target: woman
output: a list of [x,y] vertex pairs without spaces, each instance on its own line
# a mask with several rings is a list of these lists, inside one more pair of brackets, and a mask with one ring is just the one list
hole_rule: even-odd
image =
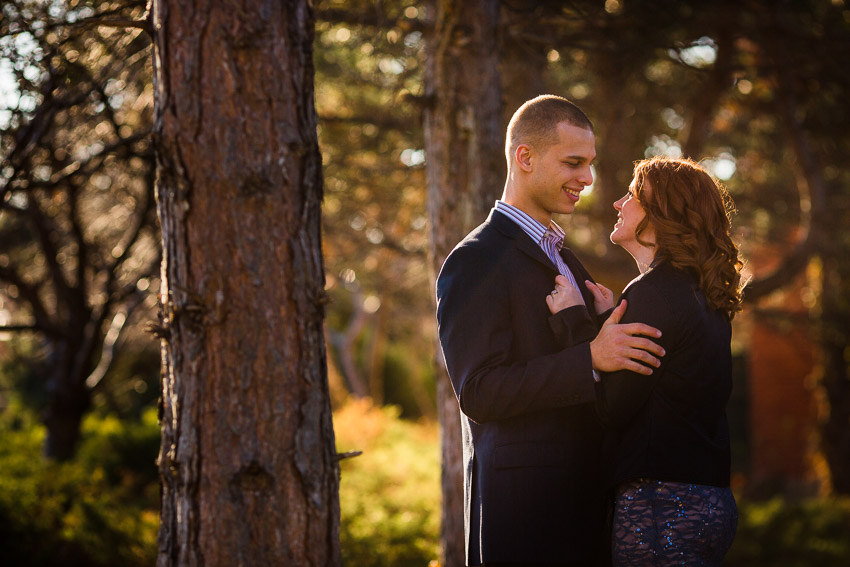
[[[700,166],[688,160],[657,157],[637,163],[629,193],[613,204],[619,215],[610,239],[633,255],[641,274],[627,286],[620,300],[628,302],[621,322],[643,322],[663,331],[659,342],[666,351],[660,367],[649,377],[628,371],[603,374],[598,392],[598,412],[610,429],[607,449],[611,484],[616,490],[613,524],[612,555],[614,565],[720,565],[734,538],[738,512],[729,486],[730,466],[729,435],[725,409],[731,390],[731,320],[741,306],[741,260],[729,234],[728,210],[732,203],[724,189]],[[566,329],[565,314],[576,311],[576,296],[561,278],[547,301],[553,316],[553,330]],[[592,285],[597,313],[612,307],[610,290]]]

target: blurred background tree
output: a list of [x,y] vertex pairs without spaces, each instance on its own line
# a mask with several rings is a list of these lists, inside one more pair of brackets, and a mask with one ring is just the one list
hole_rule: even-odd
[[32,370],[21,387],[47,427],[45,454],[58,459],[70,458],[76,449],[82,417],[90,407],[92,397],[98,390],[115,397],[104,378],[108,375],[118,343],[130,341],[121,332],[149,315],[153,302],[149,291],[159,263],[158,236],[154,222],[152,153],[149,141],[151,100],[149,38],[141,29],[116,29],[115,21],[137,18],[144,12],[144,2],[12,2],[3,3],[0,30],[0,55],[6,104],[0,112],[2,164],[0,181],[0,331],[22,333],[20,355],[30,357]]
[[[486,217],[504,182],[503,168],[504,129],[501,124],[502,104],[498,39],[500,8],[498,0],[440,0],[429,5],[434,24],[427,42],[424,87],[424,122],[430,240],[431,289],[434,296],[436,278],[446,258],[457,243]],[[464,530],[464,464],[458,401],[441,359],[437,381],[437,412],[440,425],[442,506],[441,527],[442,552],[440,559],[443,565],[465,565],[466,541]]]
[[374,2],[317,2],[316,93],[325,180],[323,215],[327,289],[333,300],[328,315],[331,385],[338,399],[348,394],[400,405],[405,417],[431,416],[435,415],[433,341],[421,331],[434,327],[428,291],[428,233],[425,206],[423,137],[419,103],[424,57],[424,9],[415,2],[372,3]]
[[[850,187],[846,64],[850,49],[850,9],[844,0],[721,1],[708,4],[694,0],[577,0],[569,2],[503,0],[500,4],[499,50],[503,124],[521,102],[541,92],[561,93],[579,104],[596,124],[599,157],[595,185],[584,193],[577,212],[563,222],[571,245],[603,284],[621,288],[633,275],[629,258],[606,240],[615,216],[610,204],[628,187],[633,161],[652,154],[687,155],[701,160],[730,188],[739,210],[732,222],[753,276],[744,315],[735,321],[735,348],[742,361],[736,439],[744,441],[736,463],[739,495],[801,495],[847,493],[850,470],[848,349],[850,330],[850,235],[843,229],[850,221]],[[330,303],[327,320],[331,392],[339,408],[352,396],[398,407],[400,419],[429,419],[436,415],[435,333],[430,278],[424,131],[426,43],[434,39],[435,4],[407,0],[316,0],[316,97],[325,180],[323,247]],[[43,181],[35,165],[56,161],[51,140],[80,140],[81,146],[108,149],[111,185],[101,191],[81,164],[78,197],[99,195],[104,213],[87,215],[81,225],[86,242],[96,239],[108,261],[137,208],[122,191],[139,198],[150,185],[150,150],[144,134],[150,122],[150,52],[145,32],[131,28],[65,24],[70,19],[140,19],[145,2],[17,1],[2,4],[0,77],[2,134],[0,278],[14,265],[27,285],[0,283],[0,324],[11,327],[0,342],[0,401],[8,428],[37,431],[37,423],[23,416],[46,409],[51,343],[45,331],[34,332],[36,314],[22,293],[37,286],[44,310],[41,321],[58,321],[59,306],[47,259],[38,260],[41,244],[30,213],[18,211],[35,196],[57,230],[71,235],[69,164],[98,163],[75,154]],[[156,271],[144,277],[125,271],[138,253],[140,273],[156,262],[156,227],[152,217],[122,263],[116,282],[140,282],[146,298],[120,328],[109,369],[93,390],[81,446],[97,441],[108,417],[118,416],[125,428],[137,423],[156,398],[158,360],[154,343],[141,331],[155,304]],[[846,564],[846,504],[817,501],[824,513],[778,500],[750,505],[744,499],[742,529],[729,563],[757,565],[768,549],[779,550],[767,564],[805,564],[817,546],[820,564]],[[787,480],[758,489],[752,456],[764,449],[755,427],[774,431],[776,444],[794,436],[815,455],[801,464],[802,489]],[[61,58],[81,60],[93,79],[78,85],[98,83],[112,104],[97,105],[99,93],[77,103],[84,113],[57,106],[54,114],[39,111],[42,102],[61,98],[71,79],[48,83],[48,60],[58,69]],[[347,524],[345,505],[368,506],[352,497],[343,500],[342,536],[362,564],[368,537],[378,550],[412,540],[399,524],[382,534],[380,522]],[[807,421],[790,421],[778,413],[756,418],[754,408],[765,394],[777,394],[793,385],[817,403]],[[139,286],[96,326],[75,325],[77,337],[96,327],[103,336],[91,357],[96,366],[116,314],[139,294]],[[343,462],[342,493],[354,488],[346,485],[374,466],[365,456]],[[812,350],[800,368],[761,366],[765,356],[800,357],[788,344]],[[118,151],[107,108],[125,125],[121,140],[141,136]],[[109,279],[90,268],[89,304],[102,309],[96,286]],[[780,349],[755,343],[760,328],[787,339]],[[138,55],[109,59],[118,46],[139,46]],[[65,271],[77,266],[77,245],[67,245]],[[437,451],[434,436],[427,443],[406,429],[423,451]],[[33,157],[13,175],[15,152]],[[433,516],[415,516],[422,530],[434,530]],[[424,502],[389,490],[413,510]],[[419,563],[435,557],[433,546],[418,554]],[[68,116],[68,122],[45,121],[37,116]],[[406,460],[412,451],[398,449],[392,455]],[[806,438],[816,423],[817,444]],[[766,369],[766,383],[752,377]],[[793,533],[806,534],[806,546]],[[116,222],[106,212],[115,206]]]

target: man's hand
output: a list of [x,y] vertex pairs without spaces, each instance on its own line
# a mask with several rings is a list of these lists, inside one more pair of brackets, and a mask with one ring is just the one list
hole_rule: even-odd
[[617,307],[603,325],[597,336],[590,344],[593,368],[598,371],[610,372],[620,370],[627,370],[646,375],[652,374],[653,369],[645,365],[657,368],[660,364],[659,357],[665,355],[665,350],[659,345],[650,339],[638,335],[643,335],[657,338],[661,336],[661,331],[642,323],[633,323],[623,324],[619,323],[626,309],[627,303],[624,299]]

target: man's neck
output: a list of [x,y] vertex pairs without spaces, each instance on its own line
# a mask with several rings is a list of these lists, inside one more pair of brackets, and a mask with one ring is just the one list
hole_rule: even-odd
[[551,214],[546,215],[542,212],[534,212],[531,207],[528,206],[522,202],[508,196],[506,191],[503,195],[501,200],[510,205],[522,211],[546,227],[550,226],[552,218]]

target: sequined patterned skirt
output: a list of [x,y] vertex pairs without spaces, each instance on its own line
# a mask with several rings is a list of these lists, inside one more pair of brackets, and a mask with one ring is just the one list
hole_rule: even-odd
[[731,489],[711,486],[640,479],[619,485],[615,503],[612,538],[613,566],[664,566],[683,565],[704,567],[719,566],[732,543],[737,527],[737,508]]

